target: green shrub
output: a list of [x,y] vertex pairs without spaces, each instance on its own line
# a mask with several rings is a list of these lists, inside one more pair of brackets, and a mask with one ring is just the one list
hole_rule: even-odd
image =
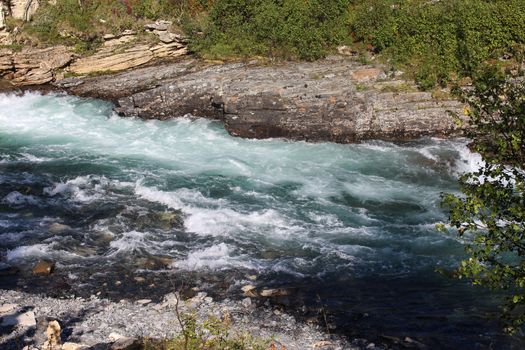
[[370,44],[376,52],[382,52],[396,64],[403,65],[411,71],[422,88],[428,89],[437,84],[445,85],[449,82],[451,73],[455,73],[465,76],[474,75],[487,60],[498,58],[513,51],[521,51],[525,42],[525,1],[519,0],[456,0],[433,2],[422,0],[362,0],[355,3],[352,9],[353,13],[352,30],[355,40]]
[[180,15],[187,4],[187,0],[125,0],[121,1],[103,0],[84,0],[81,7],[78,0],[58,0],[55,6],[44,2],[35,15],[32,21],[25,26],[25,30],[36,38],[42,45],[65,44],[73,46],[80,51],[89,51],[97,47],[102,41],[102,35],[109,33],[117,34],[127,29],[142,30],[145,19],[154,20],[161,18],[170,19]]
[[323,1],[319,0],[224,0],[213,2],[209,8],[207,18],[191,18],[186,21],[186,28],[191,35],[192,49],[203,56],[209,58],[240,57],[259,55],[291,59],[296,58],[312,60],[322,57],[334,46],[345,40],[349,35],[346,19],[347,11],[350,1],[344,0]]

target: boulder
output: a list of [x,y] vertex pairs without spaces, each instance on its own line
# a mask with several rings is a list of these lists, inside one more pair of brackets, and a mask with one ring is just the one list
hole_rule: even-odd
[[171,43],[177,40],[178,38],[178,36],[176,34],[165,31],[158,33],[159,39],[160,41],[164,43]]
[[61,329],[60,325],[56,320],[54,321],[50,321],[48,324],[46,332],[47,338],[43,345],[42,350],[60,350],[62,346],[61,345],[61,337],[60,339]]
[[168,29],[172,24],[172,22],[170,21],[163,20],[159,20],[154,23],[145,24],[144,27],[145,29],[153,31],[167,31]]
[[53,273],[55,267],[55,263],[51,261],[45,260],[41,260],[33,267],[32,271],[33,275],[40,276],[47,276]]

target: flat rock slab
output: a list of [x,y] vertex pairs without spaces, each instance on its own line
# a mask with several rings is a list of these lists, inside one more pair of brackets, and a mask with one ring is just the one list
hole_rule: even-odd
[[10,326],[15,326],[23,328],[32,327],[36,327],[36,322],[35,313],[32,311],[22,313],[18,314],[9,314],[2,317],[1,326],[5,327]]
[[458,131],[447,110],[459,111],[461,105],[455,100],[435,100],[430,93],[414,90],[404,91],[385,91],[376,87],[391,79],[379,67],[365,66],[351,59],[340,56],[336,56],[314,62],[291,62],[269,66],[256,63],[207,64],[201,61],[188,60],[132,70],[109,76],[86,78],[79,81],[68,90],[74,94],[111,100],[117,105],[115,109],[120,115],[139,117],[147,119],[166,119],[187,115],[222,120],[231,135],[252,138],[265,138],[280,137],[300,140],[351,143],[371,139],[378,139],[398,141],[416,139],[423,136],[446,136]]

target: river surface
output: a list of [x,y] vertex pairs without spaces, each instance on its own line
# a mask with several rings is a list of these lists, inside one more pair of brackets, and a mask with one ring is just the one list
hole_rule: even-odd
[[[523,346],[518,339],[504,336],[495,317],[497,299],[485,291],[450,278],[436,270],[451,271],[463,256],[463,245],[454,234],[437,233],[434,225],[447,219],[439,205],[440,193],[457,191],[456,178],[462,172],[474,169],[480,158],[468,151],[465,141],[429,139],[401,144],[374,142],[352,145],[240,139],[229,136],[218,122],[201,119],[180,118],[170,121],[146,121],[115,116],[109,103],[56,94],[27,93],[19,96],[0,94],[0,267],[6,271],[15,266],[20,272],[2,274],[0,287],[32,290],[60,296],[96,294],[114,299],[161,295],[184,283],[219,297],[241,298],[241,286],[294,288],[292,295],[267,300],[272,306],[291,310],[307,321],[317,317],[322,327],[353,337],[361,337],[393,346],[405,336],[434,348],[499,349]],[[55,273],[50,277],[31,277],[30,269],[40,258],[57,261]]]

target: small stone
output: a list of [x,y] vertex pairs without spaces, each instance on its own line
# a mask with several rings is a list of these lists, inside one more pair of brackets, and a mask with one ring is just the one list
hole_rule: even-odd
[[151,301],[150,299],[139,299],[141,300],[137,300],[136,303],[140,305],[146,305],[152,302]]
[[123,283],[122,282],[117,280],[114,284],[116,285],[114,286],[119,286]]
[[242,305],[246,308],[250,308],[252,304],[252,302],[250,298],[248,298],[250,297],[246,298],[241,301]]
[[159,32],[158,37],[159,35],[159,40],[164,43],[168,44],[173,42],[177,39],[177,35],[174,34],[166,31],[161,31],[163,32]]
[[358,53],[350,47],[345,45],[340,45],[342,46],[337,47],[337,50],[340,55],[351,56],[356,56]]
[[9,313],[15,310],[18,306],[17,304],[4,304],[0,306],[0,314],[4,314]]
[[244,286],[240,289],[244,292],[248,292],[255,289],[256,287],[252,285],[246,285]]
[[48,229],[49,232],[55,234],[59,234],[64,232],[69,231],[72,229],[69,225],[66,225],[58,223],[54,223],[50,225]]
[[278,289],[265,289],[260,292],[261,297],[275,297],[288,296],[293,294],[293,290],[291,289],[280,288]]
[[138,283],[143,283],[145,282],[145,278],[140,276],[136,276],[138,277],[134,277],[134,280]]
[[51,274],[54,270],[55,266],[55,262],[45,260],[41,260],[33,267],[32,272],[34,275],[41,276],[47,276]]
[[113,332],[109,334],[108,338],[110,342],[115,342],[121,339],[124,339],[127,338],[122,335],[114,332]]

